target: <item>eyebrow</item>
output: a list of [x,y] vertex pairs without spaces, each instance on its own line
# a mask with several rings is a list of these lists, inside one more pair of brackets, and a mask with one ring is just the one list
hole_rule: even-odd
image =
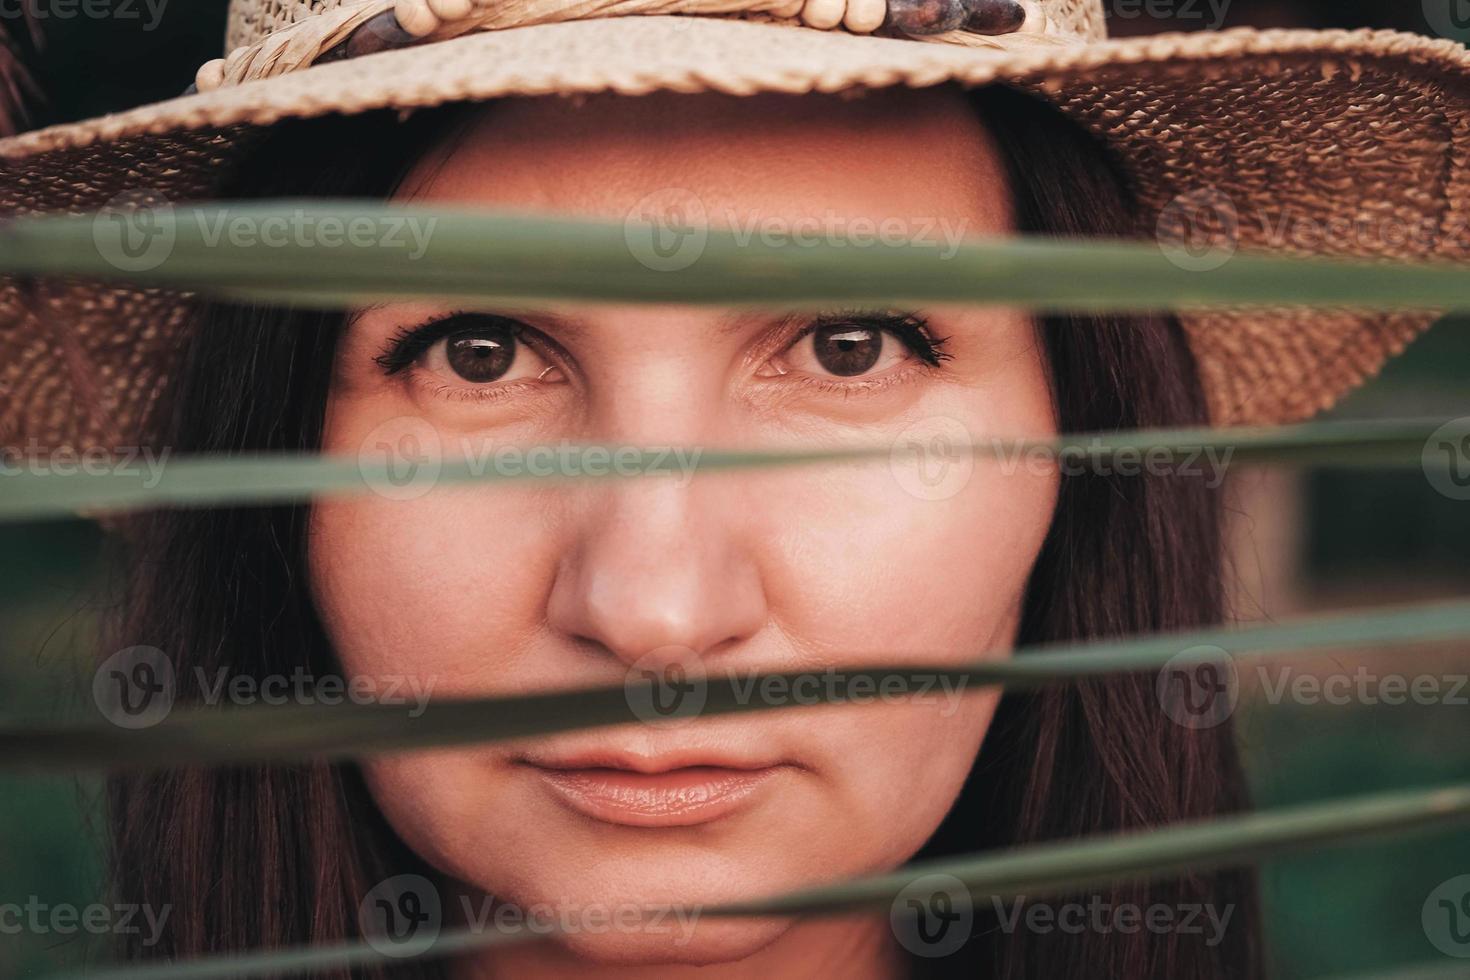
[[371,313],[382,309],[389,305],[387,301],[380,301],[356,308],[349,311],[343,323],[344,329],[348,329],[355,325],[361,318]]
[[[426,319],[451,316],[457,313],[481,313],[524,318],[575,334],[586,332],[588,328],[585,320],[556,313],[540,308],[515,305],[493,308],[473,303],[458,305],[450,303],[435,303],[435,310],[422,318]],[[364,305],[351,311],[344,322],[344,329],[350,329],[369,314],[387,309],[404,300],[385,300]]]
[[[838,311],[821,309],[774,313],[756,308],[741,307],[729,310],[717,317],[713,325],[714,336],[726,337],[748,329],[755,325],[784,328],[801,319],[819,319],[836,315]],[[482,307],[468,304],[460,309],[467,312],[477,311],[522,318],[572,336],[585,336],[590,330],[589,320],[581,317],[570,316],[531,306],[508,306],[496,308]],[[345,321],[344,328],[349,330],[363,317],[391,306],[398,301],[386,300],[369,304],[354,310]],[[442,315],[452,315],[456,309],[451,303],[441,307]]]
[[753,320],[759,319],[763,326],[785,327],[798,320],[805,319],[816,319],[823,315],[823,311],[811,310],[777,313],[764,312],[753,308],[739,308],[730,311],[718,318],[715,327],[718,336],[727,336],[747,328]]

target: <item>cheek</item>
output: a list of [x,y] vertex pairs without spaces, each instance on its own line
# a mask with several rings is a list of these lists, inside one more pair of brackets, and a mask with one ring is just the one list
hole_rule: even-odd
[[384,395],[343,395],[333,392],[323,442],[325,452],[388,468],[398,480],[374,482],[372,491],[358,496],[323,499],[312,506],[308,543],[308,563],[314,600],[341,665],[353,675],[412,675],[435,684],[439,693],[507,687],[487,682],[533,635],[554,569],[556,549],[550,546],[545,496],[523,485],[436,487],[438,461],[473,460],[460,445],[461,432],[433,424],[413,412],[413,406]]
[[[825,477],[820,491],[808,481],[803,494],[788,492],[781,498],[803,501],[780,517],[787,527],[787,547],[771,615],[801,644],[808,665],[953,665],[964,661],[1007,657],[1014,641],[1031,567],[1049,526],[1057,480],[1045,474],[1005,473],[994,462],[976,466],[966,487],[950,499],[914,501],[887,473]],[[945,677],[917,675],[911,696],[882,697],[870,706],[812,710],[806,722],[813,743],[822,745],[829,761],[833,810],[852,849],[872,869],[900,864],[922,845],[954,802],[975,760],[999,699],[995,691],[966,691]]]
[[773,612],[793,634],[836,654],[867,651],[969,659],[1009,646],[1030,573],[1053,520],[1060,480],[1056,467],[1039,457],[992,451],[995,439],[1049,439],[1057,432],[1044,362],[1035,347],[1018,343],[1004,370],[978,387],[941,389],[926,396],[897,421],[861,436],[865,445],[889,445],[888,459],[862,465],[776,472],[759,477],[768,484],[754,499],[782,502],[760,511],[756,537],[779,542],[776,557],[762,570]]
[[[893,440],[898,452],[884,465],[772,474],[766,498],[785,502],[780,511],[765,512],[768,536],[782,542],[780,562],[764,570],[774,617],[787,633],[802,640],[810,661],[826,664],[949,664],[1010,655],[1032,570],[1052,523],[1061,480],[1054,466],[1037,458],[970,454],[967,441],[995,435],[1044,439],[1055,435],[1056,427],[1043,364],[1037,356],[996,384],[985,399],[970,391],[928,399]],[[943,819],[968,775],[1000,699],[997,691],[962,692],[934,680],[919,696],[857,709],[820,710],[812,715],[811,728],[842,753],[834,774],[834,794],[855,850],[876,858],[878,867],[907,860]]]
[[771,490],[776,497],[794,502],[769,518],[770,534],[783,542],[781,563],[765,575],[774,613],[793,634],[834,653],[879,652],[977,658],[993,647],[1006,645],[1036,555],[1047,532],[1056,495],[1056,478],[1044,472],[1013,472],[1001,463],[965,458],[957,465],[969,471],[963,485],[945,499],[916,499],[906,487],[908,464],[896,465],[893,471],[832,474]]
[[441,691],[486,688],[480,676],[491,677],[535,636],[547,590],[555,571],[556,550],[547,544],[548,524],[541,504],[529,490],[487,490],[443,489],[413,501],[366,498],[319,504],[313,508],[308,560],[316,602],[343,667],[354,674],[413,673],[433,679]]

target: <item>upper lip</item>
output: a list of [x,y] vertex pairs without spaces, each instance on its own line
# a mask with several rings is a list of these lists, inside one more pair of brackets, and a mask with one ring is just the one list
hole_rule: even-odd
[[742,771],[757,771],[784,764],[781,760],[762,761],[736,758],[706,751],[664,752],[650,754],[610,751],[604,751],[562,756],[543,756],[528,753],[522,761],[537,768],[568,771],[591,769],[613,769],[642,774],[656,774],[694,767],[719,768]]

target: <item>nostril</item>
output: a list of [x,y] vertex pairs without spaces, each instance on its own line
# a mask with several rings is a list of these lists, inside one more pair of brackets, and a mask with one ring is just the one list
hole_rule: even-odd
[[763,593],[755,584],[735,590],[729,576],[686,568],[678,575],[663,575],[643,569],[628,569],[617,575],[609,566],[590,567],[590,561],[554,582],[547,610],[550,625],[565,635],[591,645],[628,664],[664,661],[678,662],[713,655],[742,643],[764,623]]

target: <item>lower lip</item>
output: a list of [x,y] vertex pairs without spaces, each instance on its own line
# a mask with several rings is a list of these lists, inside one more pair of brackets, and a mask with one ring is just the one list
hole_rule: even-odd
[[780,767],[751,770],[696,766],[656,773],[642,773],[610,768],[558,769],[534,767],[561,801],[580,813],[603,822],[635,827],[680,827],[711,823],[740,809],[760,787],[774,776]]

